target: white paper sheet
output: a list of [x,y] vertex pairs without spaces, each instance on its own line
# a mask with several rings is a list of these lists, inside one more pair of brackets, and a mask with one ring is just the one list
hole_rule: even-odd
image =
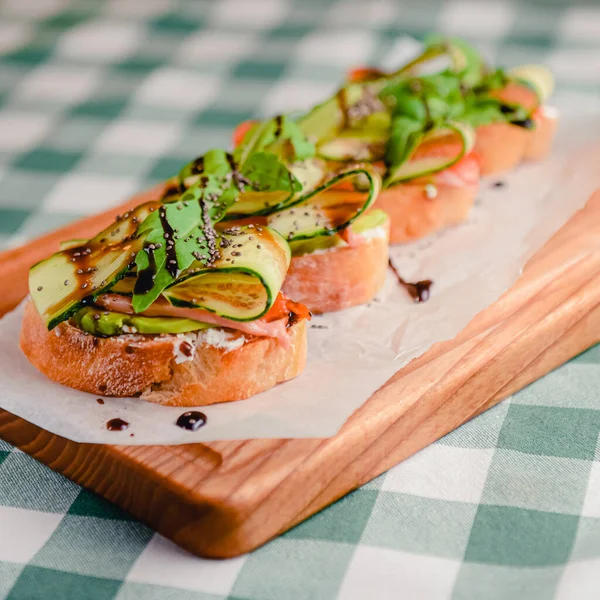
[[[97,404],[96,397],[53,383],[31,366],[18,348],[18,340],[22,310],[18,309],[0,321],[0,406],[52,432],[78,442],[123,444],[128,445],[173,444],[230,439],[299,437],[325,437],[333,435],[359,406],[401,367],[439,341],[454,337],[479,312],[489,305],[515,282],[528,258],[585,203],[592,192],[600,186],[600,114],[566,110],[552,156],[542,163],[520,166],[514,173],[482,182],[480,197],[468,222],[430,238],[392,249],[392,257],[406,280],[433,279],[432,298],[425,304],[413,304],[391,275],[377,300],[365,306],[315,318],[312,323],[323,327],[309,330],[309,355],[306,369],[300,377],[248,400],[201,408],[207,416],[207,424],[196,432],[184,431],[174,424],[183,409],[158,406],[136,399],[105,399],[105,405]],[[107,431],[106,421],[119,416],[131,424],[125,432]],[[506,183],[502,188],[491,187],[498,178]]]

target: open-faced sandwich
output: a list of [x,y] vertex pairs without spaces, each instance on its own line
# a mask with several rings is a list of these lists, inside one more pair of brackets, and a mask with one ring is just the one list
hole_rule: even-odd
[[[110,396],[139,396],[146,400],[167,405],[192,406],[231,401],[249,397],[297,375],[304,367],[306,355],[306,321],[311,316],[306,306],[288,300],[280,291],[291,258],[288,243],[275,231],[263,225],[232,226],[219,223],[234,204],[252,202],[243,194],[240,169],[225,152],[216,150],[203,156],[202,172],[183,194],[169,194],[161,201],[147,202],[130,211],[90,240],[77,240],[64,244],[60,251],[31,268],[29,281],[31,300],[26,304],[20,346],[32,364],[54,381],[88,392]],[[265,197],[285,185],[272,181]],[[255,182],[268,171],[263,166],[254,171]]]
[[[475,151],[479,159],[482,176],[510,170],[523,160],[538,160],[544,158],[550,150],[557,126],[558,114],[555,108],[546,104],[554,88],[554,80],[550,71],[542,65],[525,65],[510,69],[492,69],[476,50],[461,40],[453,38],[446,39],[431,35],[422,54],[393,73],[385,73],[377,69],[361,68],[352,70],[349,75],[349,81],[365,83],[379,90],[383,81],[400,82],[412,79],[413,97],[408,100],[404,97],[400,99],[400,110],[396,107],[396,114],[405,111],[409,116],[415,112],[413,106],[419,98],[426,104],[425,109],[432,114],[443,112],[476,128]],[[396,90],[392,87],[396,97],[393,102],[398,100]]]
[[[370,301],[384,284],[388,261],[389,218],[383,211],[371,209],[381,186],[381,179],[375,167],[358,162],[346,162],[332,161],[317,155],[315,144],[307,141],[310,137],[310,129],[301,119],[297,123],[288,117],[280,116],[261,123],[247,123],[236,132],[234,159],[242,162],[247,152],[263,149],[280,157],[302,184],[300,191],[275,206],[240,207],[238,203],[231,208],[227,217],[243,223],[265,224],[282,235],[289,243],[292,257],[290,267],[283,285],[284,293],[309,307],[313,312],[320,313],[340,310]],[[298,139],[302,143],[300,155],[292,142],[298,146]]]
[[397,243],[419,238],[466,219],[478,192],[480,176],[508,170],[524,159],[542,158],[549,150],[556,127],[556,112],[543,104],[552,91],[552,76],[546,68],[530,65],[506,71],[490,69],[475,50],[460,40],[432,38],[420,56],[392,73],[366,68],[352,70],[347,83],[334,96],[299,118],[298,123],[303,132],[315,145],[316,157],[339,168],[357,162],[370,165],[383,178],[383,188],[374,206],[383,210],[390,216],[390,243]]
[[475,130],[460,118],[464,112],[460,78],[449,69],[434,75],[413,75],[412,71],[417,63],[428,61],[430,52],[392,75],[362,69],[332,97],[297,119],[302,131],[315,146],[315,156],[338,169],[357,163],[368,166],[382,177],[383,187],[374,206],[384,211],[390,218],[390,243],[397,243],[421,237],[462,220],[466,217],[478,191],[480,172],[478,160],[472,151],[475,143]]

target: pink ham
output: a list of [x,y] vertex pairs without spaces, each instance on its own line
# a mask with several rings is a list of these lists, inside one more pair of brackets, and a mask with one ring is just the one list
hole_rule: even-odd
[[[178,307],[172,305],[167,301],[161,298],[156,301],[145,311],[140,315],[151,317],[174,317],[185,318],[237,330],[250,335],[275,338],[285,347],[289,347],[290,341],[287,333],[288,317],[271,321],[259,320],[247,322],[240,322],[231,320],[202,309]],[[98,297],[95,304],[110,311],[128,314],[135,314],[129,297],[108,293]]]

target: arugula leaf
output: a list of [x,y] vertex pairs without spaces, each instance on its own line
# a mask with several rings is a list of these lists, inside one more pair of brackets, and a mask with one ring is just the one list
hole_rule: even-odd
[[298,180],[278,158],[276,155],[265,152],[258,152],[252,154],[247,160],[242,168],[241,174],[252,184],[252,191],[265,192],[279,190],[293,193],[302,190],[302,185]]
[[426,46],[425,53],[434,49],[438,49],[449,56],[451,63],[450,71],[460,82],[463,87],[471,88],[479,84],[486,70],[485,62],[479,52],[469,44],[463,40],[455,37],[446,38],[438,34],[428,36],[425,40]]
[[204,155],[203,172],[196,176],[196,182],[175,201],[163,204],[146,218],[138,229],[137,235],[144,238],[144,248],[136,254],[137,279],[132,302],[135,313],[143,312],[157,299],[164,289],[176,281],[181,272],[197,261],[205,267],[211,266],[219,256],[214,225],[217,221],[221,220],[239,195],[239,190],[225,151],[213,150]]
[[315,145],[309,141],[298,124],[290,116],[278,115],[273,119],[257,124],[247,132],[242,143],[234,150],[234,158],[241,168],[252,155],[259,152],[269,152],[290,162],[305,160],[314,156],[315,152]]
[[388,172],[393,172],[409,159],[423,139],[425,129],[424,122],[407,116],[396,116],[392,122],[391,133],[386,147],[385,160]]

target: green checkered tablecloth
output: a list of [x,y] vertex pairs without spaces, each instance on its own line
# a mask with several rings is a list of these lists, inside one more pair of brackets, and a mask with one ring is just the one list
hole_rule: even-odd
[[[600,375],[600,350],[597,346],[253,554],[228,561],[206,561],[188,555],[125,514],[0,441],[0,597],[15,600],[196,600],[533,599],[583,600],[600,598]],[[391,0],[219,0],[88,0],[0,0],[0,245],[13,245],[83,214],[91,214],[176,171],[181,164],[210,147],[228,143],[232,126],[244,118],[305,106],[329,93],[349,65],[382,61],[411,47],[406,34],[418,36],[433,30],[463,35],[480,45],[490,57],[508,64],[539,61],[549,64],[557,74],[559,99],[575,95],[583,103],[600,104],[600,5],[563,6],[558,0],[529,2],[463,0],[399,2]]]

